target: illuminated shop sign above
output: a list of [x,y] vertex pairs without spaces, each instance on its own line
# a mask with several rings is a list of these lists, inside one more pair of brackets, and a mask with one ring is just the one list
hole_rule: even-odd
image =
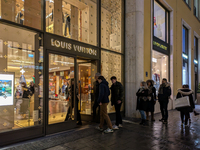
[[78,52],[78,53],[82,53],[90,55],[97,56],[97,50],[96,50],[92,48],[90,48],[76,44],[72,44],[72,43],[59,40],[58,40],[51,38],[51,46],[64,49],[71,51]]
[[153,45],[167,51],[168,50],[167,46],[161,44],[155,41],[153,41]]

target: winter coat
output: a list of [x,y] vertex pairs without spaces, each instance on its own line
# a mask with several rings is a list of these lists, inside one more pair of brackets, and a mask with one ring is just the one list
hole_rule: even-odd
[[110,91],[108,86],[108,82],[105,80],[103,80],[99,85],[99,92],[98,103],[109,103],[109,99],[108,96],[110,95]]
[[158,99],[160,101],[168,101],[171,94],[171,88],[169,83],[165,83],[167,84],[161,84],[159,88]]
[[176,98],[181,98],[182,97],[189,96],[190,106],[188,107],[177,108],[178,111],[193,112],[194,107],[195,109],[194,99],[193,101],[193,96],[194,92],[191,90],[187,88],[188,89],[178,89],[178,92]]
[[139,89],[136,94],[137,98],[137,101],[136,110],[142,110],[147,111],[148,109],[148,105],[149,101],[147,97],[148,97],[148,89],[142,89],[144,90]]
[[123,87],[121,83],[120,82],[116,82],[114,85],[113,83],[110,89],[111,89],[111,101],[112,105],[117,104],[117,102],[119,99],[122,103],[123,99]]
[[156,97],[156,91],[155,87],[152,86],[152,87],[147,88],[149,89],[148,94],[149,100],[149,104],[148,107],[149,105],[148,110],[150,112],[154,112],[154,108]]

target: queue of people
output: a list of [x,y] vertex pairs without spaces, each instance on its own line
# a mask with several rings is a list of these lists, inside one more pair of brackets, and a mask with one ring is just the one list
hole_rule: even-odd
[[[145,82],[141,82],[140,87],[137,92],[136,94],[137,98],[137,101],[136,110],[140,110],[139,111],[141,115],[141,121],[140,125],[148,125],[146,121],[149,121],[149,112],[151,112],[151,121],[155,121],[154,116],[154,109],[157,98],[156,94],[156,90],[154,86],[154,81],[152,80],[148,80]],[[158,100],[160,104],[160,108],[162,116],[162,118],[158,121],[162,121],[165,125],[167,123],[168,117],[168,108],[169,98],[171,94],[171,88],[168,82],[167,83],[167,79],[163,78],[162,83],[160,86],[158,93]],[[145,113],[146,111],[146,115]]]

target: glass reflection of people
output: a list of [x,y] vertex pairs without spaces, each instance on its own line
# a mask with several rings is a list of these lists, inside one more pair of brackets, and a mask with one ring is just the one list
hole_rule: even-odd
[[31,95],[29,88],[26,87],[26,83],[24,82],[21,83],[22,89],[22,103],[20,105],[20,113],[22,117],[22,119],[26,119],[27,118],[26,115],[28,110],[29,104],[29,100],[30,102],[29,97],[30,93]]
[[97,101],[99,96],[99,85],[98,78],[102,75],[100,73],[96,73],[95,76],[95,80],[97,80],[93,83],[94,89],[94,98],[93,113],[93,121],[96,121],[96,118],[97,114],[96,113],[98,107],[98,114],[100,114],[100,109],[99,105]]
[[34,86],[35,86],[32,80],[30,83],[30,91],[32,96],[34,93]]
[[[65,121],[70,120],[72,115],[72,110],[74,107],[74,79],[71,79],[71,82],[68,82],[68,87],[66,89],[66,100],[69,101],[69,107]],[[79,102],[78,97],[78,91],[76,86],[76,102],[75,100],[76,104],[75,102],[77,109],[77,125],[82,125],[81,117],[80,112],[80,110],[78,110],[78,100]]]

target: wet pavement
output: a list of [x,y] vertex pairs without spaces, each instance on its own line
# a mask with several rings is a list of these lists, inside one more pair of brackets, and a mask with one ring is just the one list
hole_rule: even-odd
[[[156,122],[149,122],[149,126],[143,126],[139,125],[139,120],[130,118],[124,118],[124,127],[117,130],[113,133],[107,134],[103,134],[95,129],[95,125],[87,125],[81,128],[72,130],[58,134],[52,135],[29,141],[8,147],[3,149],[18,150],[40,150],[44,149],[51,150],[110,150],[134,150],[132,149],[141,150],[195,150],[200,149],[200,116],[195,117],[192,113],[191,116],[192,122],[189,127],[181,127],[181,124],[179,112],[175,110],[172,111],[169,111],[169,121],[167,125],[165,125],[158,121],[161,117],[160,113],[155,115]],[[200,113],[200,106],[198,106],[196,110]]]

